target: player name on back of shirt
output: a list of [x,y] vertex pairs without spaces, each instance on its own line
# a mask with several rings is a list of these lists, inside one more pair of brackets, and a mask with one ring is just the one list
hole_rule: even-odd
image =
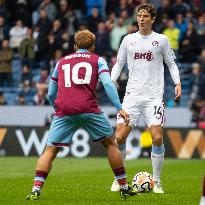
[[65,60],[73,58],[77,58],[75,57],[80,58],[81,57],[86,58],[90,58],[91,56],[91,55],[83,53],[74,53],[74,54],[66,56],[65,55]]

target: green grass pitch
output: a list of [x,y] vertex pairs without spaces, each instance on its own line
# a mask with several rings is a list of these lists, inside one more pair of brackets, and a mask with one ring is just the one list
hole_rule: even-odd
[[[204,160],[182,160],[166,159],[162,176],[162,182],[165,194],[158,195],[153,193],[149,193],[139,194],[135,197],[129,198],[125,200],[121,200],[119,194],[110,192],[110,186],[113,180],[113,175],[105,158],[94,158],[78,159],[70,158],[56,159],[53,165],[53,169],[48,177],[39,201],[26,201],[25,197],[30,193],[33,181],[33,177],[37,158],[10,157],[2,158],[0,160],[0,205],[23,205],[27,204],[50,205],[119,205],[123,204],[130,205],[198,205],[201,194],[202,182],[205,166]],[[140,171],[147,171],[151,173],[151,161],[148,159],[137,159],[130,161],[126,161],[126,165],[128,178],[131,181],[134,174]]]

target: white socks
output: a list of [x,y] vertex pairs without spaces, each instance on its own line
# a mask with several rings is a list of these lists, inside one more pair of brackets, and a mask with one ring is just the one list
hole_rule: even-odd
[[164,152],[160,154],[158,154],[151,152],[152,167],[153,171],[153,176],[154,182],[156,181],[160,182],[160,178],[163,165],[164,161]]
[[198,205],[205,205],[205,196],[202,196],[200,202],[200,204]]
[[40,192],[41,188],[42,187],[37,186],[33,186],[32,191],[33,192],[37,191]]

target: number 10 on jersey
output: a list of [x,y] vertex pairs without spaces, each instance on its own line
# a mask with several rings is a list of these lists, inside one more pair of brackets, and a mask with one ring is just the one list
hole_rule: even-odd
[[[71,70],[71,66],[70,64],[66,64],[62,65],[62,69],[64,72],[65,87],[71,87],[71,79],[74,84],[89,84],[91,80],[92,71],[92,67],[90,63],[85,62],[81,62],[76,64],[75,64],[72,69],[72,73]],[[80,79],[78,76],[79,70],[83,68],[85,68],[85,75],[83,79]]]

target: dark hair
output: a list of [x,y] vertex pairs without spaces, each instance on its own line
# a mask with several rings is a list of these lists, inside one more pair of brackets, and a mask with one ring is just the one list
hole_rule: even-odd
[[137,7],[137,12],[142,11],[140,10],[145,10],[150,13],[151,17],[152,18],[156,17],[156,10],[154,6],[155,5],[149,4],[142,4]]

